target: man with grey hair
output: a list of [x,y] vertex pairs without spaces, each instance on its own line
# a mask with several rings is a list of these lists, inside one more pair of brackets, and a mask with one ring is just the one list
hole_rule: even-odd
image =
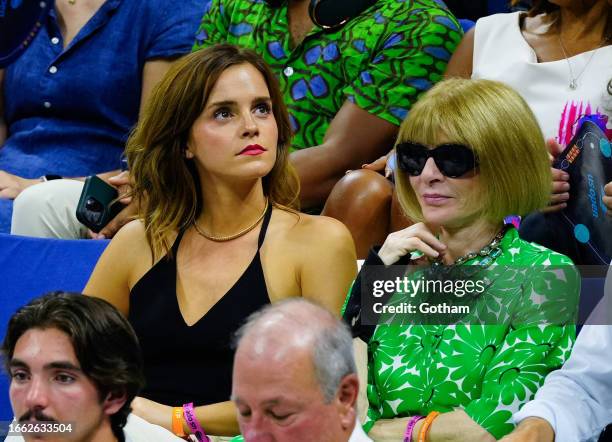
[[269,306],[254,314],[238,332],[233,374],[232,399],[237,407],[240,428],[246,442],[363,442],[372,441],[365,434],[357,421],[356,405],[359,385],[354,359],[351,334],[345,324],[322,307],[300,298],[293,298]]

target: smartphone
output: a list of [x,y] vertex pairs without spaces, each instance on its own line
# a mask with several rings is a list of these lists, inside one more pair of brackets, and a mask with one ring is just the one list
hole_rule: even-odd
[[118,196],[118,191],[113,187],[94,175],[86,178],[83,190],[80,197],[76,212],[76,216],[79,221],[94,232],[97,233],[122,210],[124,206],[117,200]]

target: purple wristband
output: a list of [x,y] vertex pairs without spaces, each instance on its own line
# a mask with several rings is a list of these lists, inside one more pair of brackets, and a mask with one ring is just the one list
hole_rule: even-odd
[[194,434],[199,442],[210,442],[210,440],[204,431],[199,422],[195,414],[193,403],[183,404],[183,412],[185,421],[193,434]]
[[412,442],[412,433],[414,428],[416,424],[419,420],[424,419],[424,416],[416,415],[412,417],[411,417],[407,424],[406,430],[405,432],[403,441],[406,442]]

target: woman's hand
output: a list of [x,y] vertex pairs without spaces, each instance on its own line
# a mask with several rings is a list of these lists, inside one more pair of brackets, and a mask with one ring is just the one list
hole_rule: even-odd
[[41,183],[41,179],[27,179],[8,173],[4,171],[0,171],[0,198],[7,199],[14,199],[25,189],[35,184]]
[[379,158],[373,162],[362,165],[362,168],[372,170],[378,172],[383,172],[386,179],[392,174],[392,170],[388,167],[388,163],[389,157],[393,154],[393,150],[387,154]]
[[140,397],[136,397],[131,404],[132,412],[150,423],[158,425],[172,431],[172,407],[157,403],[153,401]]
[[108,178],[108,183],[114,186],[118,190],[119,196],[119,200],[122,204],[127,205],[132,201],[131,192],[132,188],[132,184],[130,176],[129,171],[123,171],[119,174]]
[[553,179],[551,197],[549,204],[550,205],[543,210],[545,212],[553,212],[564,209],[567,205],[567,201],[569,200],[569,190],[570,186],[569,181],[569,174],[561,170],[550,167]]
[[403,256],[415,251],[419,251],[428,257],[433,258],[437,258],[446,250],[446,246],[434,236],[424,223],[417,223],[407,228],[390,234],[385,241],[378,254],[385,265],[390,265],[395,263]]
[[607,210],[606,214],[611,217],[612,217],[612,182],[610,182],[606,184],[604,188],[604,192],[605,196],[603,198],[603,202],[607,209]]
[[[552,179],[551,198],[548,206],[541,211],[546,212],[555,212],[565,208],[569,199],[569,191],[570,187],[569,180],[570,179],[569,174],[561,170],[551,167]],[[549,151],[549,158],[551,163],[561,154],[565,147],[562,146],[553,139],[546,140]]]
[[[392,174],[392,169],[388,165],[388,161],[389,157],[393,154],[393,149],[389,153],[380,157],[376,160],[370,163],[363,164],[360,168],[371,170],[375,172],[384,173],[385,178],[389,178]],[[348,170],[344,173],[346,175],[354,171],[352,170]]]
[[409,418],[396,418],[392,419],[382,419],[377,421],[371,429],[368,435],[374,442],[395,442],[403,440],[403,438]]
[[126,206],[98,233],[95,233],[90,230],[88,232],[90,238],[95,239],[103,239],[112,238],[122,226],[136,218],[138,211],[138,207],[131,194],[132,188],[132,181],[128,171],[124,171],[116,175],[108,178],[107,182],[116,188],[119,194],[119,202]]

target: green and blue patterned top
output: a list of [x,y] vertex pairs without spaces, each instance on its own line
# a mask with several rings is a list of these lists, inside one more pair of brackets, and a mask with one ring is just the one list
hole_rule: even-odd
[[293,150],[320,145],[330,123],[345,101],[349,100],[370,113],[399,126],[410,108],[420,95],[441,79],[449,59],[462,36],[461,27],[442,2],[431,0],[379,0],[371,7],[339,29],[329,32],[315,26],[299,45],[292,47],[288,22],[287,0],[279,7],[272,7],[263,0],[213,0],[208,5],[196,36],[194,50],[225,42],[251,48],[258,52],[279,76],[294,132]]
[[[432,411],[448,412],[460,407],[477,423],[498,439],[513,430],[512,415],[524,404],[532,398],[548,373],[559,368],[569,356],[575,337],[574,319],[576,314],[580,283],[578,273],[569,258],[538,245],[521,240],[515,228],[509,228],[500,243],[501,253],[494,263],[500,277],[479,297],[477,310],[480,322],[474,319],[447,325],[422,325],[418,323],[379,323],[368,343],[368,379],[367,392],[369,407],[364,427],[368,432],[377,420],[428,414]],[[479,257],[467,262],[464,266],[475,265],[484,258]],[[383,264],[369,258],[364,265]],[[566,322],[554,320],[563,317]]]

